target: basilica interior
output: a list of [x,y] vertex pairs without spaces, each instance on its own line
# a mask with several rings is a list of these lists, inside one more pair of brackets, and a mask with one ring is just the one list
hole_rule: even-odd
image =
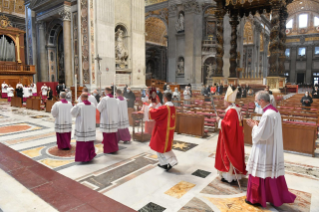
[[[190,212],[283,211],[319,212],[319,89],[319,0],[0,0],[0,116],[0,212],[58,211],[109,212]],[[226,119],[228,110],[225,104],[229,92],[237,92],[236,99],[232,103],[241,109],[239,125],[243,135],[244,154],[242,160],[248,165],[256,146],[248,119],[260,123],[266,111],[258,112],[259,93],[268,92],[275,103],[270,102],[281,116],[285,180],[289,190],[296,198],[293,203],[286,203],[279,206],[268,201],[267,206],[247,204],[248,193],[252,186],[248,174],[239,180],[235,169],[236,180],[230,183],[225,181],[216,165],[223,126],[218,119]],[[66,93],[66,100],[76,108],[86,90],[100,104],[106,96],[109,87],[116,93],[116,89],[123,91],[128,107],[127,111],[130,141],[118,140],[118,152],[110,154],[105,153],[102,111],[96,110],[96,138],[92,143],[96,156],[89,162],[76,161],[77,146],[76,125],[78,118],[72,117],[71,148],[59,149],[56,128],[56,118],[52,115],[53,108],[61,99],[60,92]],[[172,100],[176,113],[167,116],[176,119],[171,147],[179,163],[168,170],[161,169],[161,157],[150,145],[156,126],[148,133],[148,105],[155,94],[157,103],[165,104],[167,93],[172,94]]]

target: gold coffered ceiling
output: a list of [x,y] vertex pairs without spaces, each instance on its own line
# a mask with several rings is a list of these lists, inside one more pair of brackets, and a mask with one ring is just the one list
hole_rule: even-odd
[[167,1],[168,0],[145,0],[145,6],[149,6],[150,5],[159,3]]
[[0,12],[12,14],[17,13],[15,14],[24,15],[25,13],[25,11],[24,0],[0,0]]
[[167,38],[163,37],[167,35],[167,32],[166,27],[163,21],[158,18],[152,17],[148,17],[145,22],[146,38],[146,42],[154,43],[155,44],[162,45],[166,46],[166,39]]

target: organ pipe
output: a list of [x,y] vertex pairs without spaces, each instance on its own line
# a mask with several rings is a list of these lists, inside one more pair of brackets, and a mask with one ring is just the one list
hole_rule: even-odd
[[0,61],[8,61],[15,62],[15,45],[13,41],[12,40],[10,44],[9,42],[5,36],[3,35],[0,39]]

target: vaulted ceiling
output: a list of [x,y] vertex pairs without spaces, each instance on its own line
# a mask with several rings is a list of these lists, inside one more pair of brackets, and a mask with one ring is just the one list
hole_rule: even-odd
[[164,36],[168,35],[167,34],[166,26],[162,20],[158,18],[152,17],[150,17],[145,20],[146,39],[146,42],[152,43],[165,46],[167,45],[166,43],[166,39]]
[[296,13],[304,11],[310,11],[314,12],[319,13],[319,0],[295,0],[287,6],[288,11],[289,15],[290,16],[291,16]]

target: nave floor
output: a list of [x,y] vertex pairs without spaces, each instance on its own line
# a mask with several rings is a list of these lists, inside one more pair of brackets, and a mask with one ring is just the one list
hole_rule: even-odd
[[[157,167],[157,155],[148,147],[148,143],[133,142],[129,144],[119,143],[120,151],[115,155],[103,154],[102,136],[98,129],[98,137],[95,144],[97,156],[92,162],[85,164],[74,162],[74,148],[69,151],[58,151],[55,144],[56,140],[54,129],[54,121],[49,113],[12,108],[6,103],[0,102],[0,142],[16,151],[49,168],[135,210],[145,212],[175,212],[198,211],[202,212],[225,211],[319,211],[319,153],[317,149],[316,158],[288,153],[285,153],[286,169],[286,179],[289,189],[298,196],[294,204],[286,204],[278,208],[269,205],[265,208],[255,208],[244,203],[247,179],[242,179],[241,184],[245,191],[241,192],[236,184],[232,185],[222,183],[214,167],[214,158],[218,134],[213,134],[206,139],[183,135],[175,135],[174,150],[180,163],[169,172]],[[18,196],[15,200],[13,197],[10,201],[0,201],[0,207],[4,212],[17,210],[8,210],[14,201],[18,201]],[[246,157],[248,157],[251,148],[245,145]],[[0,171],[1,178],[8,178],[8,184],[10,176],[6,175]],[[42,202],[43,207],[51,207],[52,211],[57,210]],[[12,179],[16,177],[9,173]],[[0,198],[3,193],[0,188]],[[74,140],[71,145],[75,146]]]

